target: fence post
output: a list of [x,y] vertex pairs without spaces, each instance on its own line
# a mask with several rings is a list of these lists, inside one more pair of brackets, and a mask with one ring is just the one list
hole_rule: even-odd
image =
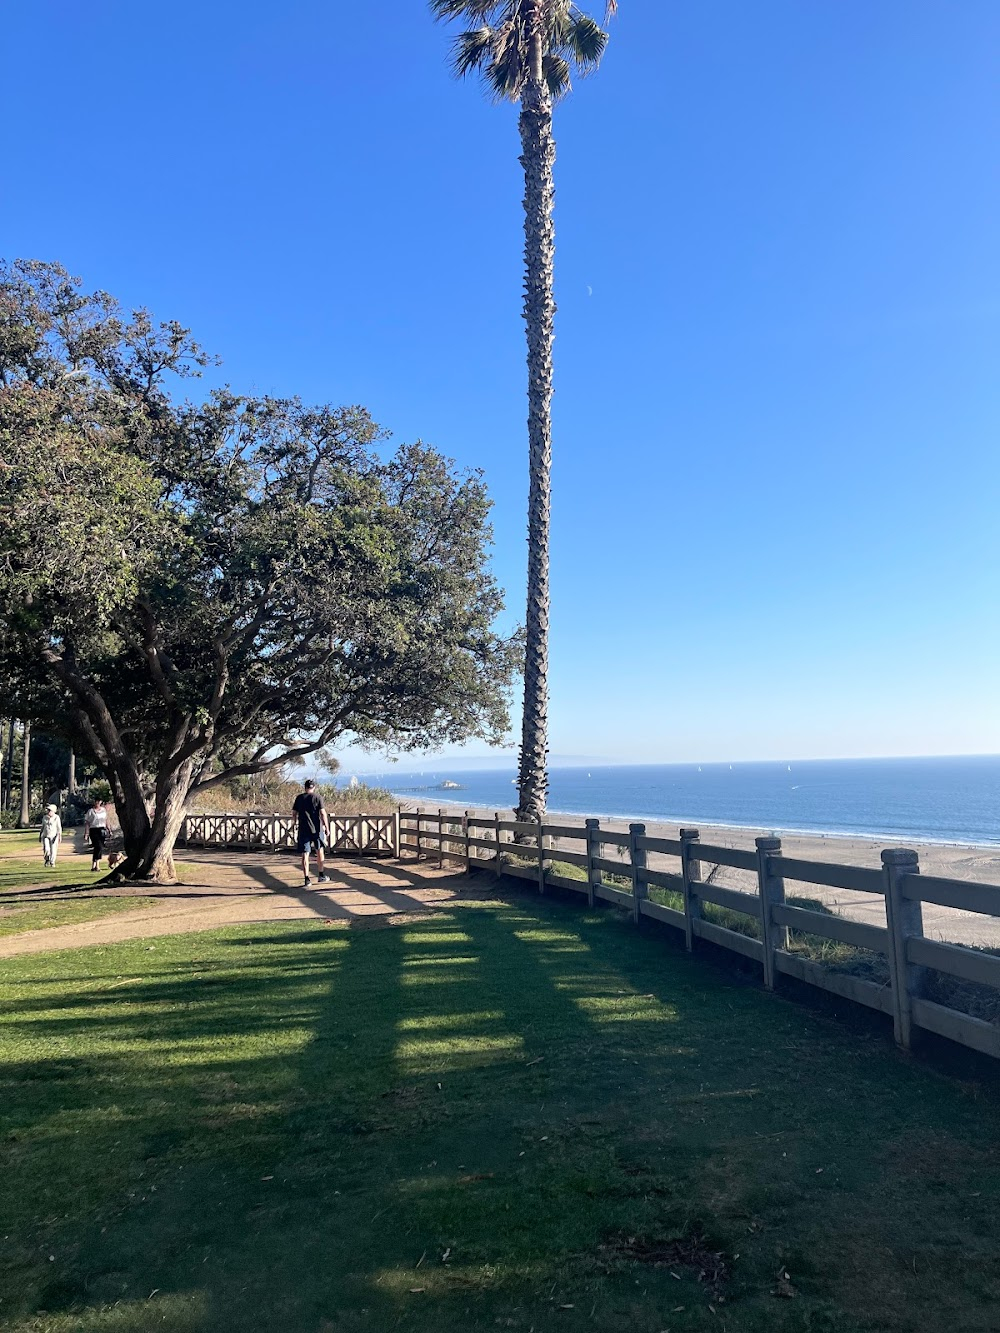
[[438,863],[439,869],[443,869],[444,863],[444,848],[445,844],[444,829],[444,810],[438,807],[438,851],[439,849]]
[[537,823],[537,835],[536,835],[538,859],[538,888],[540,896],[545,894],[545,858],[544,823],[540,818]]
[[400,805],[393,814],[392,837],[392,850],[393,858],[397,860],[401,860],[401,821],[402,809]]
[[499,812],[495,812],[494,818],[496,847],[495,868],[495,873],[498,881],[502,873],[501,860],[501,840],[500,817]]
[[600,846],[599,835],[600,821],[595,818],[587,818],[585,822],[586,834],[586,852],[587,894],[589,907],[595,907],[595,888],[600,882],[600,871],[593,865]]
[[416,835],[415,838],[416,845],[415,854],[417,860],[420,860],[422,853],[422,842],[421,840],[423,811],[419,806],[415,812]]
[[631,867],[634,923],[637,927],[641,924],[642,902],[647,896],[648,887],[640,872],[646,869],[647,855],[645,848],[638,847],[638,839],[645,836],[646,828],[645,823],[630,823],[629,828],[629,847]]
[[774,837],[757,837],[755,841],[757,852],[757,870],[763,956],[764,985],[767,989],[774,990],[776,982],[776,974],[774,954],[777,949],[788,949],[788,928],[773,922],[772,907],[785,901],[784,880],[771,873],[769,857],[781,855],[781,839]]
[[471,875],[471,851],[469,841],[469,817],[470,813],[467,809],[463,814],[462,821],[462,834],[464,841],[465,871],[466,875]]
[[905,1049],[910,1049],[912,1042],[912,998],[923,989],[925,969],[911,965],[907,957],[907,939],[923,936],[921,901],[903,896],[901,882],[904,876],[920,874],[918,853],[912,849],[894,848],[881,851],[885,882],[887,926],[890,934],[889,958],[893,996],[894,1035],[897,1043]]
[[697,844],[700,838],[700,831],[694,828],[681,829],[680,833],[686,946],[689,952],[693,950],[694,942],[693,922],[701,917],[701,902],[695,887],[701,880],[701,864],[697,857]]

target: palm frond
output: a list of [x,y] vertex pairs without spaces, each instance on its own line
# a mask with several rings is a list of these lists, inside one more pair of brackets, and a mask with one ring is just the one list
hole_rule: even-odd
[[500,0],[430,0],[430,7],[434,17],[445,21],[457,18],[464,18],[488,23],[498,10],[505,8]]
[[527,60],[519,31],[512,31],[505,42],[498,45],[486,73],[486,79],[492,90],[494,96],[499,100],[518,100],[526,80]]
[[543,73],[551,96],[555,100],[571,90],[571,73],[569,63],[557,54],[550,53],[543,57]]
[[558,50],[564,47],[568,39],[573,20],[571,0],[553,0],[548,12],[549,50]]
[[606,47],[609,35],[591,16],[579,14],[573,17],[568,27],[564,48],[576,62],[583,66],[592,67],[599,63]]
[[454,40],[452,55],[454,70],[459,77],[464,77],[474,71],[481,71],[492,57],[494,40],[494,30],[485,26],[478,29],[460,33]]

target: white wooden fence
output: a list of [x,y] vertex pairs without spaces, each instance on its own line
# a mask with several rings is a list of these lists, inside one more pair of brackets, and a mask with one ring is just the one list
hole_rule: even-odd
[[[191,814],[185,816],[178,840],[183,846],[251,850],[279,850],[296,848],[297,817],[278,814]],[[337,854],[398,856],[399,852],[399,814],[328,815],[331,836],[327,851]]]
[[[920,1028],[1000,1059],[1000,1027],[923,997],[928,969],[1000,990],[1000,957],[983,951],[928,939],[923,936],[921,903],[928,902],[1000,918],[1000,887],[920,874],[917,851],[896,848],[881,852],[881,870],[785,857],[778,837],[757,837],[754,851],[703,844],[698,829],[680,829],[678,839],[647,837],[644,823],[630,823],[628,834],[601,828],[597,819],[587,819],[583,827],[545,822],[538,824],[449,812],[400,812],[399,853],[461,862],[467,871],[476,866],[534,882],[542,894],[550,885],[580,895],[591,906],[602,900],[629,910],[637,926],[647,917],[681,933],[689,951],[702,939],[760,963],[765,987],[774,989],[783,974],[892,1016],[896,1041],[907,1049]],[[789,928],[883,954],[888,963],[888,985],[837,971],[788,950]],[[877,926],[791,905],[785,901],[785,880],[880,896],[885,904],[885,924]],[[701,904],[708,902],[756,919],[760,939],[731,930],[705,918]],[[705,864],[747,870],[756,876],[756,893],[706,883]],[[673,890],[681,898],[682,910],[649,900],[649,887]],[[553,861],[583,869],[585,878],[575,880],[552,870]],[[669,869],[647,865],[651,854]]]

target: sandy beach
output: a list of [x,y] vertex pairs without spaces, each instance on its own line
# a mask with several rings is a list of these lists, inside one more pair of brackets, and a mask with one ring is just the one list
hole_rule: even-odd
[[[682,824],[646,820],[647,835],[654,837],[677,838],[679,827],[699,828],[703,843],[732,848],[753,849],[756,835],[780,836],[785,856],[873,868],[881,867],[880,853],[884,848],[909,846],[919,854],[920,873],[996,885],[1000,914],[1000,847],[930,842],[920,843],[840,835],[726,827],[689,821]],[[969,944],[1000,945],[1000,919],[929,904],[923,904],[924,932],[928,937]],[[788,881],[787,893],[817,899],[842,915],[881,926],[885,924],[884,902],[881,896]],[[493,818],[493,808],[467,807],[455,801],[417,801],[401,800],[401,810],[445,810],[459,814],[468,809],[469,813]],[[756,892],[756,879],[748,872],[721,867],[713,882],[732,888]],[[547,819],[571,827],[584,826],[584,816],[551,811]],[[614,831],[628,831],[629,820],[601,819],[601,827]],[[676,871],[677,859],[650,857],[650,865]],[[574,840],[564,846],[580,848]],[[512,818],[509,812],[501,812],[504,818]]]

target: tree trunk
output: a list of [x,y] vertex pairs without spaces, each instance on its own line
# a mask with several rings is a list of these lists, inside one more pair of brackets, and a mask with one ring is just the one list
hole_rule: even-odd
[[517,820],[535,823],[544,816],[547,795],[548,713],[549,550],[551,449],[551,412],[555,302],[553,292],[554,240],[553,210],[554,200],[553,170],[555,147],[552,129],[552,101],[542,79],[533,76],[524,87],[519,121],[524,175],[525,248],[524,315],[527,329],[529,469],[528,564],[524,703],[519,767]]
[[13,775],[14,753],[14,738],[16,721],[12,716],[8,721],[6,767],[5,809],[10,810],[13,805],[13,790],[14,784]]
[[26,720],[23,724],[22,737],[23,748],[21,782],[20,807],[18,826],[22,828],[28,827],[30,823],[30,768],[31,722]]
[[157,783],[152,819],[144,812],[146,830],[142,831],[142,820],[130,814],[127,807],[120,818],[126,847],[126,861],[115,873],[165,884],[176,882],[173,851],[183,820],[193,774],[193,761],[187,761],[178,768],[161,775]]
[[123,800],[116,789],[119,784],[112,782],[115,811],[121,829],[126,859],[121,871],[130,874],[139,866],[143,853],[151,835],[151,821],[144,803],[138,804]]
[[67,784],[69,797],[75,796],[77,791],[76,772],[76,760],[74,751],[70,748],[68,766],[68,779]]

